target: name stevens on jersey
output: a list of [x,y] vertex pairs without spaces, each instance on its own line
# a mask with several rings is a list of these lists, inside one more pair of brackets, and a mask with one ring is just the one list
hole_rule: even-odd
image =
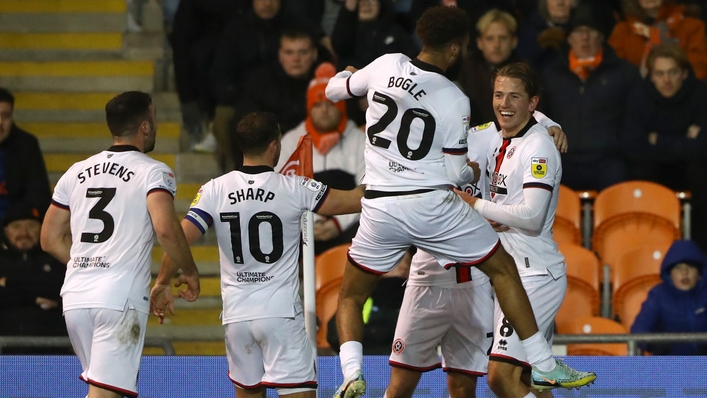
[[229,193],[228,198],[231,199],[230,204],[235,204],[241,202],[245,200],[258,200],[264,202],[275,199],[275,195],[272,191],[267,191],[267,195],[265,190],[258,188],[259,189],[248,188],[239,190]]
[[391,76],[388,83],[388,88],[396,87],[397,88],[401,88],[406,91],[414,97],[417,101],[423,96],[427,94],[423,89],[415,90],[418,84],[413,82],[411,79],[407,78]]
[[125,182],[128,182],[135,173],[129,170],[128,168],[113,162],[103,162],[105,163],[96,164],[81,171],[77,176],[81,184],[85,182],[87,178],[90,178],[102,174],[109,174],[117,177],[121,179]]
[[242,283],[250,283],[267,282],[273,279],[275,276],[269,275],[265,272],[253,272],[243,271],[236,273],[237,277],[237,282]]

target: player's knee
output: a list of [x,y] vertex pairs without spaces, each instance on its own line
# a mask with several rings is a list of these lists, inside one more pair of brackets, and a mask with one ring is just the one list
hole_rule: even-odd
[[488,276],[492,281],[498,277],[507,277],[517,273],[517,268],[513,259],[501,246],[492,256],[477,267]]
[[489,371],[487,379],[488,385],[491,390],[495,394],[499,396],[505,396],[504,392],[509,384],[509,381],[505,374],[501,372],[495,372]]

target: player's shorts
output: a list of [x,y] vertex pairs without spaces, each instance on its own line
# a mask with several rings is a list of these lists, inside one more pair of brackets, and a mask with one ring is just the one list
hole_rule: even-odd
[[[488,363],[488,354],[492,341],[493,319],[493,290],[487,278],[481,284],[473,286],[474,281],[463,284],[466,288],[455,288],[431,286],[407,286],[397,323],[389,362],[391,366],[423,372],[442,367],[444,371],[450,371],[482,376],[487,373]],[[436,348],[441,345],[442,364]]]
[[371,190],[366,192],[366,197],[361,201],[362,209],[359,228],[349,250],[349,258],[353,264],[372,273],[383,274],[393,269],[401,259],[405,251],[412,245],[424,250],[434,256],[441,265],[450,266],[456,263],[472,266],[482,262],[492,255],[500,244],[498,236],[487,221],[451,190],[436,189],[424,193],[393,195],[372,198]]
[[294,318],[268,318],[230,323],[226,325],[226,347],[230,379],[237,386],[244,389],[251,389],[263,386],[277,388],[279,395],[287,394],[286,388],[298,389],[305,388],[317,389],[317,380],[314,351],[306,335],[303,313],[299,312]]
[[88,383],[132,398],[137,396],[137,379],[144,343],[148,314],[129,309],[127,303],[124,311],[97,308],[68,310],[64,312],[68,333],[74,350],[80,361],[83,371],[80,376],[82,380]]
[[[547,275],[529,276],[521,278],[531,304],[539,330],[545,337],[551,345],[554,333],[554,319],[564,299],[567,286],[567,279],[565,275],[555,279],[548,273]],[[525,368],[530,370],[530,365],[517,333],[506,319],[497,301],[494,305],[494,340],[491,352],[490,359],[501,361]]]

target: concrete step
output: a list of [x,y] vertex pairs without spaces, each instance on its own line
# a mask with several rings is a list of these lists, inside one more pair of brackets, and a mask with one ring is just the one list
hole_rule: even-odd
[[[195,261],[199,267],[200,274],[206,276],[219,276],[219,253],[217,245],[206,245],[201,243],[194,245],[190,248]],[[164,252],[163,248],[161,246],[155,245],[152,251],[152,262],[153,266],[152,271],[155,275],[158,272],[160,263]]]
[[[14,93],[16,99],[14,117],[18,123],[27,122],[86,122],[105,123],[105,104],[121,91],[106,93],[77,93],[55,92],[23,92],[19,91]],[[178,98],[176,92],[152,93],[153,103],[157,112],[157,122],[181,122],[181,115]]]
[[[43,153],[96,153],[106,149],[111,145],[111,136],[105,123],[19,123],[20,127],[38,137]],[[159,123],[158,128],[158,136],[154,153],[175,153],[179,151],[180,124],[176,123]]]
[[126,13],[126,4],[125,0],[0,0],[0,13]]
[[[196,325],[213,326],[221,325],[220,315],[222,311],[221,307],[210,309],[197,309],[191,310],[183,309],[175,310],[175,315],[167,315],[164,319],[163,325],[186,326]],[[159,326],[159,318],[154,316],[148,318],[148,327],[153,326]]]
[[[202,184],[220,175],[217,164],[212,155],[208,154],[180,153],[151,153],[150,156],[166,163],[172,168],[176,175],[179,182],[183,183]],[[44,153],[45,161],[49,175],[50,183],[55,184],[64,172],[75,162],[85,159],[95,153]],[[190,201],[190,199],[185,198],[179,200]],[[188,209],[185,206],[184,213]]]
[[[164,58],[168,47],[165,34],[161,32],[142,32],[139,33],[0,33],[0,60],[7,61],[48,61],[109,60],[122,59],[129,60],[158,60]],[[79,42],[87,42],[90,46],[79,45],[64,42],[69,41],[74,37],[80,38]],[[105,43],[100,43],[99,38],[104,36],[109,40]],[[37,40],[36,44],[31,40]]]
[[[200,298],[213,297],[221,297],[220,281],[220,277],[211,277],[208,276],[204,277],[200,277]],[[177,288],[173,286],[175,281],[172,281],[172,292],[175,297],[178,295],[178,291],[184,289],[184,287]],[[155,281],[153,277],[151,282],[151,286],[153,286]]]
[[123,40],[122,33],[64,33],[25,33],[5,32],[0,34],[0,48],[5,49],[48,50],[56,49],[71,50],[91,50],[114,51],[121,51],[123,47]]
[[117,92],[131,90],[150,92],[154,90],[155,63],[151,61],[120,61],[90,61],[68,62],[0,62],[0,85],[13,91],[28,91],[77,92]]
[[[125,30],[126,20],[126,13],[51,13],[47,12],[31,13],[5,13],[0,10],[0,32],[33,33],[53,33],[57,32],[80,33],[92,32],[97,33],[115,32],[120,33]],[[94,3],[100,3],[100,1],[94,1]]]
[[223,325],[211,325],[205,326],[201,325],[197,326],[192,325],[188,326],[158,325],[147,327],[146,334],[148,337],[167,338],[171,340],[195,342],[212,341],[220,341],[223,345],[225,332]]

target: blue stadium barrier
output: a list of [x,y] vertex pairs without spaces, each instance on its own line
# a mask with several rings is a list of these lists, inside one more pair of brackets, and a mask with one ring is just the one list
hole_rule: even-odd
[[[590,387],[579,390],[554,390],[555,397],[707,397],[707,357],[566,357],[567,363],[579,369],[596,371],[598,375],[597,382]],[[148,356],[143,358],[139,380],[139,394],[143,398],[186,397],[234,397],[234,389],[227,376],[227,363],[224,356]],[[77,378],[81,369],[78,359],[72,356],[0,356],[0,397],[46,398],[85,397],[87,386]],[[390,370],[385,356],[366,356],[363,361],[368,387],[367,397],[382,397],[388,381]],[[342,380],[338,357],[318,357],[319,379],[319,397],[331,397]],[[444,373],[440,369],[424,375],[416,393],[415,397],[448,397]],[[479,381],[477,397],[493,397],[484,378]],[[273,390],[268,396],[276,396]]]

